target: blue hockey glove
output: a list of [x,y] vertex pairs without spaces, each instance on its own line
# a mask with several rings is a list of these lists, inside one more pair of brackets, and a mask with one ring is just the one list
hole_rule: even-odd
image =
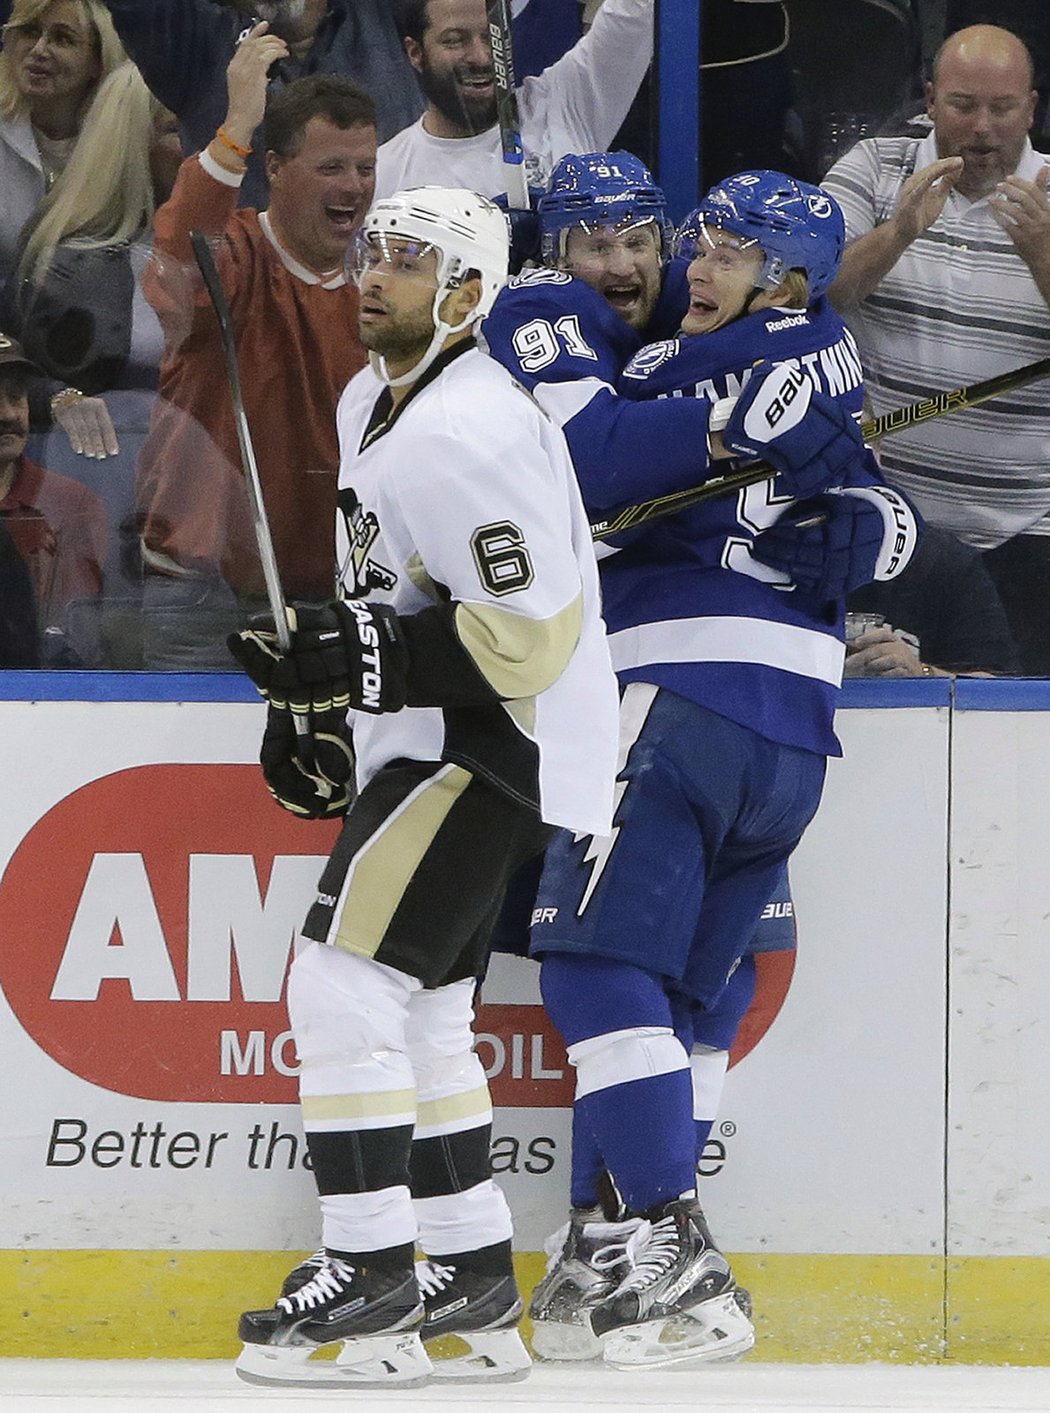
[[873,579],[886,534],[886,523],[878,508],[871,501],[847,494],[819,495],[792,507],[773,526],[757,535],[752,544],[752,555],[761,562],[786,574],[800,590],[823,601],[841,598]]
[[766,460],[781,474],[783,488],[799,500],[840,484],[857,461],[867,455],[857,422],[837,400],[815,390],[805,371],[787,364],[771,365],[764,362],[758,365],[738,398],[722,434],[725,447],[736,454]]
[[300,758],[300,739],[291,714],[270,706],[259,758],[264,778],[273,797],[281,807],[302,818],[317,819],[340,817],[345,814],[354,797],[354,755],[345,713],[336,711],[309,716],[313,761],[308,770]]
[[349,707],[376,714],[400,710],[405,704],[407,689],[408,651],[395,611],[388,606],[359,600],[334,601],[322,606],[300,605],[287,608],[292,641],[288,655],[280,652],[271,616],[252,618],[247,629],[227,637],[228,649],[273,707],[298,713],[324,713]]

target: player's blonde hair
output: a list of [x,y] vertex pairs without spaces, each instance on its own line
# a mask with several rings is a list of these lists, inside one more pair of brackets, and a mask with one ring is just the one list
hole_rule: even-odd
[[[0,116],[7,119],[17,118],[26,112],[26,103],[16,83],[10,55],[6,47],[14,33],[40,20],[56,0],[14,0],[10,17],[2,31],[5,48],[0,51]],[[72,0],[79,6],[87,22],[100,66],[99,82],[90,87],[85,97],[82,112],[86,110],[101,82],[128,57],[118,37],[108,9],[101,0]]]
[[808,281],[804,271],[797,269],[791,269],[780,284],[786,292],[786,298],[777,300],[778,307],[785,307],[795,309],[805,309],[809,303],[809,296]]

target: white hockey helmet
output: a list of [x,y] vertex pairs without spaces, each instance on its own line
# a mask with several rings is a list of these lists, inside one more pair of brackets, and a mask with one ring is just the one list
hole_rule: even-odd
[[[420,362],[407,374],[395,380],[388,378],[383,359],[372,358],[377,373],[392,386],[416,380],[435,358],[446,338],[488,315],[508,276],[510,234],[507,216],[494,202],[468,189],[426,186],[401,191],[375,202],[364,219],[357,241],[365,245],[375,236],[399,237],[431,246],[438,251],[437,287],[433,307],[435,336]],[[459,287],[472,272],[480,276],[482,287],[480,301],[461,323],[452,327],[440,318],[440,308],[448,294]]]

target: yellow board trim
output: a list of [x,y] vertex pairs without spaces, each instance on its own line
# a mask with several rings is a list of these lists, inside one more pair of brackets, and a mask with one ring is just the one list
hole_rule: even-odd
[[[758,1338],[755,1357],[769,1362],[848,1363],[875,1361],[1050,1366],[1050,1323],[1046,1318],[1050,1288],[1050,1258],[975,1257],[949,1260],[919,1256],[737,1255],[731,1258],[739,1281],[753,1293]],[[234,1358],[239,1349],[235,1327],[241,1310],[270,1305],[299,1253],[223,1251],[5,1251],[0,1251],[0,1338],[6,1356],[50,1358]],[[542,1253],[516,1256],[516,1268],[523,1290],[529,1291],[545,1270]]]

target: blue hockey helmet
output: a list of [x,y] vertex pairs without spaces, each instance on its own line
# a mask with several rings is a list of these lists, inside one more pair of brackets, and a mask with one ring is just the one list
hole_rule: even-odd
[[587,229],[609,226],[626,227],[653,220],[657,225],[662,250],[671,233],[664,194],[643,161],[626,151],[566,154],[554,167],[546,191],[538,203],[542,258],[551,265],[563,257],[565,233],[578,226]]
[[715,186],[679,227],[675,237],[675,252],[690,259],[704,239],[703,227],[718,229],[756,243],[766,257],[759,280],[763,287],[775,288],[792,269],[801,269],[807,277],[810,300],[822,295],[836,275],[845,245],[845,225],[842,211],[835,199],[823,189],[777,171],[757,170],[738,173]]

